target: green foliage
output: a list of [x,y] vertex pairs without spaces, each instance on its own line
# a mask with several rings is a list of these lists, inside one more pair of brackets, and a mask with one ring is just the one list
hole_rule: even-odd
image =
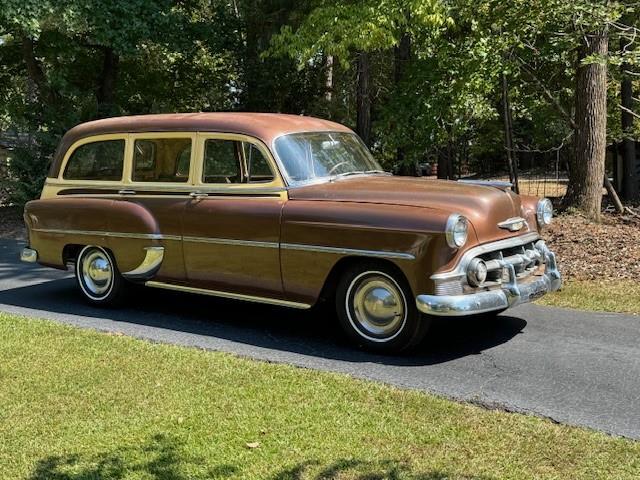
[[[506,76],[513,115],[514,141],[518,149],[546,149],[571,143],[570,117],[575,100],[575,70],[578,63],[608,62],[610,69],[608,137],[613,141],[621,138],[618,84],[622,65],[633,71],[640,62],[638,43],[638,5],[630,0],[611,2],[548,0],[533,2],[526,0],[314,0],[307,2],[284,0],[5,0],[0,11],[0,129],[25,133],[31,140],[14,155],[9,182],[14,192],[13,201],[22,202],[37,192],[60,135],[76,123],[106,116],[180,111],[243,110],[300,113],[330,118],[353,127],[356,123],[357,52],[367,52],[370,59],[369,98],[371,102],[372,149],[388,167],[451,156],[458,169],[477,170],[486,163],[499,167],[504,164],[501,77]],[[611,39],[608,58],[579,57],[579,47],[589,34],[607,28]],[[640,77],[634,76],[638,93]],[[397,53],[405,47],[406,58]]]

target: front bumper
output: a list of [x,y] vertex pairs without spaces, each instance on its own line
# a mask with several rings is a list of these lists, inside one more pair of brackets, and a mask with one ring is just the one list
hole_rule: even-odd
[[417,308],[425,314],[441,316],[463,316],[503,310],[507,308],[532,301],[549,292],[558,290],[562,283],[561,276],[557,268],[555,254],[545,247],[544,253],[545,261],[545,270],[542,275],[532,276],[519,283],[513,265],[507,264],[502,265],[507,269],[509,280],[498,289],[462,295],[418,295],[416,299]]

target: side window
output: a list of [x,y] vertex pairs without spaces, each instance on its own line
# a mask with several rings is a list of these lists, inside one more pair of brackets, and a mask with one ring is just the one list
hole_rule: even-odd
[[138,182],[188,182],[192,143],[190,138],[160,138],[158,139],[143,139],[135,140],[134,144],[133,167],[132,180]]
[[269,165],[268,161],[260,150],[254,144],[243,142],[244,153],[248,172],[248,181],[252,183],[261,182],[268,182],[274,180],[274,175]]
[[106,141],[98,141],[82,145],[73,152],[68,161],[63,176],[64,179],[80,180],[91,180],[118,181],[122,179],[125,144],[125,140],[108,140]]
[[242,174],[240,166],[240,161],[239,142],[231,140],[213,139],[205,140],[203,175],[203,183],[242,183]]

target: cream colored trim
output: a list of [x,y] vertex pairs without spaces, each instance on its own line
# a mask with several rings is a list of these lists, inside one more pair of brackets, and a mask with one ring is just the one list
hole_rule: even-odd
[[252,144],[265,156],[274,175],[274,180],[270,182],[260,183],[230,184],[223,188],[230,189],[247,189],[267,187],[271,188],[276,187],[284,188],[285,184],[277,163],[268,147],[262,142],[254,137],[248,135],[240,134],[209,132],[198,132],[197,149],[198,169],[195,173],[195,180],[194,184],[198,187],[198,190],[209,187],[213,185],[202,182],[204,154],[204,148],[206,140],[212,139],[231,140],[246,142]]
[[[65,154],[58,177],[54,179],[47,179],[42,194],[42,199],[56,196],[59,191],[66,188],[125,189],[135,190],[138,197],[144,197],[144,190],[175,192],[183,192],[187,195],[193,192],[210,193],[232,193],[238,195],[245,194],[250,195],[271,194],[278,193],[279,200],[286,200],[288,196],[285,185],[278,164],[267,146],[259,140],[248,135],[211,132],[172,132],[154,132],[110,134],[97,135],[84,138],[74,143]],[[201,181],[203,169],[204,145],[207,139],[226,139],[247,142],[255,146],[266,158],[274,175],[274,180],[266,183],[224,184],[208,184]],[[192,146],[189,178],[187,182],[132,182],[132,177],[134,142],[139,139],[153,139],[156,138],[192,138]],[[114,139],[120,139],[125,140],[125,153],[123,169],[123,177],[121,181],[83,180],[66,180],[63,176],[69,158],[78,147],[85,144]],[[93,194],[82,194],[82,196],[93,196]]]
[[144,284],[150,287],[174,290],[191,293],[201,294],[219,297],[274,305],[283,306],[300,309],[308,309],[312,306],[308,304],[288,301],[279,299],[240,294],[228,292],[191,287],[154,281],[149,281]]
[[[133,133],[129,134],[130,147],[125,158],[125,164],[128,165],[128,175],[124,176],[124,180],[123,184],[132,187],[135,191],[135,187],[151,189],[151,187],[158,190],[163,188],[173,190],[182,186],[192,186],[196,167],[197,133],[195,132],[145,132],[141,133]],[[136,182],[132,180],[134,144],[136,140],[169,139],[172,138],[187,138],[191,139],[191,152],[189,173],[189,177],[186,182]]]
[[149,278],[154,275],[161,266],[164,256],[164,247],[155,246],[153,247],[145,247],[146,252],[145,257],[141,264],[133,270],[127,272],[123,272],[122,275],[129,279],[144,278]]
[[[123,133],[117,134],[105,134],[92,136],[81,139],[75,142],[65,153],[57,179],[59,181],[64,181],[65,185],[76,185],[86,183],[88,180],[80,180],[64,179],[64,174],[69,159],[76,149],[83,145],[102,141],[115,140],[125,140],[125,147],[124,168],[126,171],[127,155],[127,147],[129,134]],[[122,180],[114,181],[96,180],[92,181],[92,184],[103,185],[118,185],[123,183]]]

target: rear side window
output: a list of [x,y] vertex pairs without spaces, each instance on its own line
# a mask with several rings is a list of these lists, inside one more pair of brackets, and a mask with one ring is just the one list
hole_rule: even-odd
[[241,159],[240,155],[239,142],[231,140],[215,139],[205,141],[203,173],[203,183],[242,183]]
[[98,141],[82,145],[75,149],[68,161],[63,176],[64,179],[76,180],[89,180],[120,181],[122,178],[124,158],[125,140],[107,140],[105,141]]
[[243,147],[248,173],[248,181],[252,183],[261,182],[268,182],[274,180],[274,175],[269,165],[268,161],[259,148],[252,144],[247,142],[243,142]]
[[135,140],[134,144],[133,167],[133,181],[140,182],[188,182],[192,143],[190,138],[160,138],[158,139],[143,139]]

